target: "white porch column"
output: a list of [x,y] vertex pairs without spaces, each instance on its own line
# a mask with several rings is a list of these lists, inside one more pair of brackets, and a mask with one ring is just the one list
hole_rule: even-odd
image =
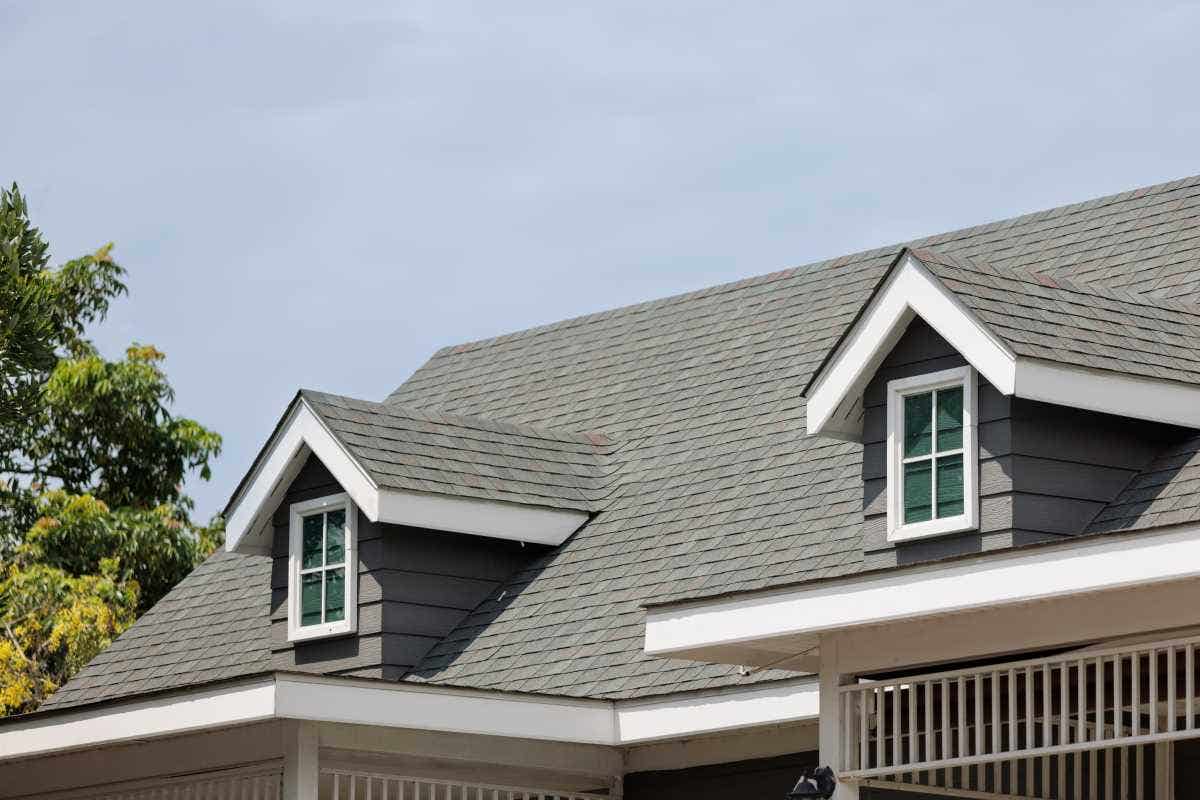
[[[844,741],[842,723],[843,708],[838,689],[850,676],[843,676],[839,669],[837,641],[835,637],[822,637],[820,644],[819,702],[819,766],[828,766],[838,773],[843,761]],[[859,800],[858,786],[839,783],[833,796],[835,800]]]
[[319,739],[317,724],[310,721],[285,720],[282,727],[284,761],[283,776],[283,800],[318,800],[318,789],[319,767],[318,761]]
[[[1174,742],[1159,742],[1154,745],[1155,767],[1155,800],[1175,800],[1174,783],[1175,779],[1174,772]],[[1165,729],[1162,722],[1160,722],[1160,730]]]

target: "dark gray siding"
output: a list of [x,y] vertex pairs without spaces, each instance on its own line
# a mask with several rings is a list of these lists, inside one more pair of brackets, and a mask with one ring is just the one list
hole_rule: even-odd
[[291,645],[287,640],[287,588],[289,507],[293,503],[343,491],[318,458],[311,455],[275,514],[271,605],[273,668],[395,679],[417,664],[433,645],[449,633],[470,611],[496,592],[503,581],[542,552],[540,548],[524,547],[519,543],[370,522],[363,514],[358,513],[358,634]]
[[1179,429],[1002,395],[981,376],[978,383],[980,520],[979,531],[891,546],[886,539],[886,385],[889,380],[928,373],[965,364],[963,357],[920,318],[914,320],[864,391],[864,444],[862,474],[864,483],[864,551],[869,567],[884,567],[1006,547],[1082,533],[1088,524],[1162,448],[1182,434]]
[[702,766],[678,770],[631,773],[624,777],[624,797],[628,800],[720,800],[760,798],[767,800],[783,800],[795,785],[803,771],[817,765],[817,753],[812,751],[776,757]]

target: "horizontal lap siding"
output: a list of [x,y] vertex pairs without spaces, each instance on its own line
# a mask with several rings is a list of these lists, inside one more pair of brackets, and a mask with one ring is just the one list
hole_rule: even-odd
[[274,535],[271,614],[273,665],[276,669],[395,679],[418,664],[429,650],[456,627],[479,604],[496,593],[503,581],[541,552],[540,548],[480,537],[372,523],[361,512],[358,517],[358,631],[356,635],[292,644],[287,641],[287,604],[289,512],[290,504],[343,491],[316,457],[311,456],[273,517]]
[[978,413],[980,524],[978,532],[892,545],[886,539],[886,384],[890,380],[935,372],[967,363],[951,346],[921,319],[914,320],[864,391],[863,479],[864,555],[870,567],[885,567],[1013,546],[1080,533],[1175,434],[1169,427],[1005,396],[980,377],[978,387]]

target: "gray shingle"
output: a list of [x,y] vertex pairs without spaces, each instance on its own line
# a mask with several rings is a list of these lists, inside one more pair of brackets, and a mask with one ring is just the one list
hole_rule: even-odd
[[953,257],[930,249],[914,249],[913,254],[1017,354],[1067,364],[1192,384],[1200,383],[1200,307],[1187,302],[1042,275],[1019,269],[998,269],[971,259]]
[[390,488],[590,511],[602,509],[609,482],[611,456],[618,445],[600,432],[571,432],[431,410],[420,411],[302,389],[301,396],[379,485]]

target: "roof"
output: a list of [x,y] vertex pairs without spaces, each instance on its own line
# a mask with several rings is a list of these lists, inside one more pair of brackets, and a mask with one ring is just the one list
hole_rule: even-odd
[[428,410],[423,411],[302,389],[301,396],[378,485],[390,488],[590,511],[599,510],[607,491],[608,455],[616,449],[610,438],[598,433],[577,433]]
[[[860,445],[804,436],[803,387],[883,277],[903,245],[891,246],[439,351],[385,401],[401,418],[419,414],[480,418],[560,431],[601,431],[621,444],[609,457],[604,508],[570,539],[515,575],[496,600],[486,602],[435,648],[407,680],[507,691],[618,699],[718,687],[781,676],[768,671],[746,678],[730,667],[648,657],[642,652],[645,603],[761,588],[862,572]],[[1013,346],[1059,348],[1058,358],[1088,359],[1092,324],[1083,321],[1094,297],[1115,303],[1151,331],[1162,321],[1144,308],[1200,301],[1200,176],[907,243],[936,251],[962,296],[975,298],[978,313],[999,316],[1000,292],[1040,292],[1048,277],[1061,289],[1029,304],[1067,304],[1082,316],[1066,346],[1039,322],[1030,333],[1013,327]],[[163,600],[182,628],[175,633],[155,608],[47,705],[61,706],[141,691],[140,674],[184,685],[207,679],[220,668],[159,666],[159,652],[184,665],[181,649],[202,653],[221,642],[221,616],[203,612],[187,600],[213,560]],[[1200,520],[1198,444],[1194,442],[1147,471],[1111,510],[1109,529],[1134,528],[1160,511],[1173,521]],[[259,595],[265,616],[268,578],[253,556],[223,555],[214,562]],[[106,664],[118,664],[132,680],[128,689],[94,693]],[[1144,304],[1120,294],[1120,302],[1103,294],[1110,289],[1144,295]],[[1005,276],[1018,268],[1035,276],[1030,279]],[[1151,336],[1138,348],[1165,344]]]
[[1095,285],[1017,268],[998,268],[967,258],[957,257],[926,248],[910,251],[1016,354],[1059,363],[1190,384],[1200,384],[1200,307],[1186,301]]
[[249,556],[218,551],[190,574],[79,673],[44,702],[38,710],[50,710],[119,697],[180,688],[256,674],[270,668],[269,594],[271,561],[270,556]]

